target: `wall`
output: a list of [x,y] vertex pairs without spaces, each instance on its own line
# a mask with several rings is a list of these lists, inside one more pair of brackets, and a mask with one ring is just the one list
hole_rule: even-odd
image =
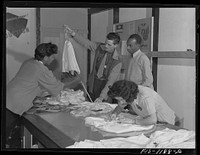
[[[190,129],[195,129],[195,76],[196,72],[195,67],[195,59],[163,58],[158,58],[158,69],[157,73],[158,85],[157,91],[167,102],[171,108],[175,111],[178,116],[182,121],[184,127]],[[178,8],[163,8],[160,9],[159,28],[159,41],[158,45],[159,51],[186,51],[187,49],[191,49],[195,51],[195,10],[193,9],[182,8],[176,9]],[[119,13],[119,22],[125,22],[153,16],[152,15],[152,8],[120,8]]]
[[[27,59],[34,56],[34,51],[36,47],[36,30],[35,9],[33,8],[7,8],[5,12],[10,14],[7,16],[6,37],[6,83],[7,83],[15,76],[19,69],[22,63]],[[22,19],[17,17],[22,16]]]
[[[182,121],[184,127],[190,129],[195,129],[195,77],[196,72],[195,67],[195,59],[166,58],[159,58],[158,60],[157,83],[158,87],[157,90],[160,95],[164,98],[180,118],[183,118],[183,123]],[[191,49],[195,51],[195,12],[194,8],[160,8],[159,29],[159,42],[158,51],[186,51],[187,49]]]
[[132,21],[135,20],[143,18],[144,18],[148,17],[146,15],[147,9],[145,8],[120,8],[119,11],[119,23],[124,22]]
[[[59,78],[59,74],[61,73],[62,67],[61,61],[62,59],[62,53],[65,39],[64,38],[64,32],[63,25],[65,24],[67,25],[81,35],[87,38],[87,9],[85,8],[41,8],[41,42],[48,42],[50,41],[57,44],[59,49],[59,52],[56,58],[57,62],[55,61],[53,68],[53,72],[56,77]],[[84,83],[87,81],[87,50],[72,40],[72,43],[74,47],[76,58],[80,68],[81,72],[81,77]]]

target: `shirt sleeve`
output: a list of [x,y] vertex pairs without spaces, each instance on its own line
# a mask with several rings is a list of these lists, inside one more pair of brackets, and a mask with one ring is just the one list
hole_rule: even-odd
[[94,52],[95,52],[96,48],[97,50],[98,43],[94,42],[91,41],[87,39],[76,33],[74,37],[72,38],[86,48]]
[[112,70],[108,78],[108,81],[105,86],[100,95],[101,98],[106,99],[108,98],[107,93],[109,90],[108,86],[113,85],[114,82],[118,80],[119,80],[120,76],[121,66],[122,68],[122,63],[120,63],[116,65]]
[[155,103],[154,102],[151,98],[152,97],[147,97],[145,98],[141,101],[139,105],[141,105],[142,109],[142,115],[143,117],[156,113]]
[[149,58],[145,56],[144,55],[142,60],[141,64],[142,62],[142,67],[143,81],[141,85],[149,87],[151,87],[153,83],[153,76],[151,70]]
[[60,93],[61,90],[63,90],[64,84],[55,78],[55,77],[52,72],[53,71],[51,71],[46,67],[44,67],[41,74],[40,73],[39,80],[39,84],[46,89],[47,89],[47,90],[51,95],[56,96]]

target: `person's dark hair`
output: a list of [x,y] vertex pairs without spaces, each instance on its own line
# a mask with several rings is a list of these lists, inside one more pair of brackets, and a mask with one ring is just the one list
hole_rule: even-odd
[[120,42],[120,37],[117,33],[111,32],[108,34],[107,34],[106,38],[109,40],[114,40],[113,44],[114,43],[115,44],[119,44]]
[[112,98],[119,97],[121,97],[126,100],[127,103],[130,103],[134,101],[137,97],[138,91],[139,93],[138,86],[138,85],[131,81],[123,80],[118,80],[120,81],[116,81],[113,85],[109,87],[108,96]]
[[56,44],[48,43],[43,43],[39,45],[38,45],[36,49],[35,50],[35,59],[40,60],[40,61],[44,59],[45,56],[51,57],[50,56],[57,53],[58,49],[57,45]]
[[136,34],[132,34],[128,39],[128,40],[132,39],[131,40],[135,39],[137,44],[141,45],[142,41],[142,39],[140,35]]

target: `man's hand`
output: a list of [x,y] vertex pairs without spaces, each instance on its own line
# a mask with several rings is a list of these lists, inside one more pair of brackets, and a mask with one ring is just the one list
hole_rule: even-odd
[[104,99],[100,97],[98,98],[94,101],[96,103],[104,101],[102,100]]
[[64,25],[64,29],[65,33],[72,35],[70,36],[75,36],[75,32],[71,29],[67,26],[69,25]]

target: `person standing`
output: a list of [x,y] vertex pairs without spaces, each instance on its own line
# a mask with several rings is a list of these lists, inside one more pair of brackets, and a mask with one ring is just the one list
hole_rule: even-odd
[[137,34],[133,34],[128,38],[127,43],[127,50],[132,56],[131,61],[130,59],[129,65],[127,71],[125,75],[125,79],[128,80],[135,82],[138,85],[140,85],[152,88],[153,90],[153,76],[151,71],[151,67],[149,58],[147,57],[145,53],[143,53],[140,49],[142,41],[142,38]]
[[107,93],[109,89],[108,86],[111,85],[120,78],[121,69],[122,65],[120,58],[120,52],[116,49],[119,45],[120,41],[120,37],[117,33],[111,32],[107,34],[106,38],[105,43],[101,43],[93,42],[85,38],[84,38],[76,33],[67,26],[65,24],[65,32],[71,36],[74,40],[86,48],[90,50],[94,53],[95,53],[93,65],[91,73],[90,73],[88,81],[89,93],[93,101],[97,102],[101,102],[107,100],[108,100],[108,98]]

